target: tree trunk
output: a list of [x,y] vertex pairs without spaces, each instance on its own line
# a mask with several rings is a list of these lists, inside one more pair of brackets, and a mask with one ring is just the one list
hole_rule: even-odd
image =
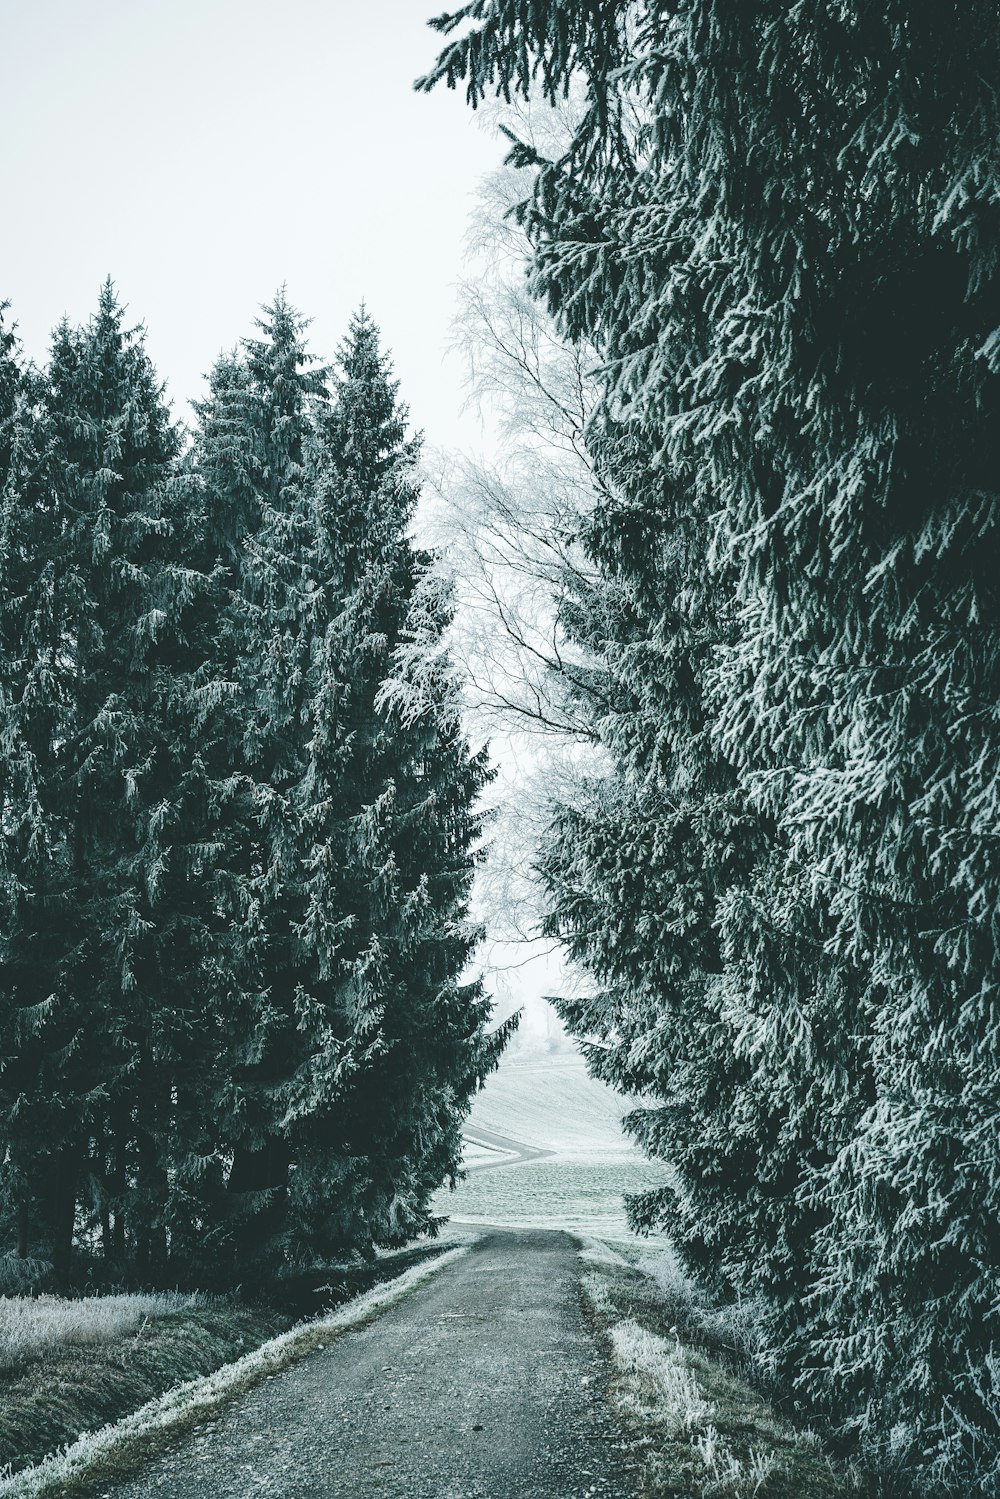
[[64,1148],[58,1155],[53,1185],[52,1220],[52,1263],[57,1280],[68,1279],[71,1264],[73,1237],[75,1228],[78,1164],[75,1152]]
[[264,1146],[256,1148],[242,1146],[236,1148],[227,1191],[235,1194],[268,1193],[266,1203],[246,1211],[246,1217],[239,1213],[235,1239],[235,1269],[251,1268],[260,1263],[260,1251],[280,1230],[285,1214],[290,1152],[286,1142],[278,1137],[270,1137]]

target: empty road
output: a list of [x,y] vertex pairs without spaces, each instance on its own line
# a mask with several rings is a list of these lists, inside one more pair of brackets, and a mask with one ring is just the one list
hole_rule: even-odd
[[367,1326],[347,1333],[223,1408],[207,1425],[186,1435],[125,1482],[95,1484],[93,1494],[128,1499],[415,1499],[632,1499],[637,1491],[624,1465],[620,1434],[604,1394],[606,1363],[585,1325],[580,1306],[575,1245],[557,1232],[491,1230],[471,1251]]

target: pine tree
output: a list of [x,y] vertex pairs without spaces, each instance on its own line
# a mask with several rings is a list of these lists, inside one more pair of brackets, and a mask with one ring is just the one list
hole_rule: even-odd
[[233,553],[232,597],[222,638],[237,685],[238,763],[250,795],[232,901],[253,966],[227,1020],[228,1089],[219,1103],[233,1160],[229,1180],[237,1264],[258,1267],[402,1240],[428,1225],[428,1196],[457,1165],[459,1122],[470,1093],[494,1061],[504,1037],[483,1038],[487,1007],[476,985],[458,983],[475,938],[463,923],[478,825],[471,805],[486,775],[484,760],[469,756],[443,679],[414,718],[379,712],[377,701],[410,626],[425,565],[406,539],[416,492],[410,475],[416,454],[370,319],[357,319],[343,351],[332,404],[322,371],[309,368],[297,316],[280,297],[239,359],[221,363],[200,414],[198,469],[212,504],[239,521],[243,538]]
[[[472,1092],[498,1057],[506,1032],[484,1041],[488,1005],[478,985],[458,982],[476,941],[466,914],[479,822],[473,807],[488,775],[484,754],[472,757],[464,740],[441,640],[449,615],[434,606],[429,558],[415,553],[407,534],[417,496],[412,474],[419,446],[405,435],[405,416],[373,323],[364,312],[354,319],[340,354],[333,404],[322,428],[318,509],[319,561],[326,615],[313,663],[311,758],[304,789],[306,824],[310,830],[308,903],[302,945],[315,975],[313,994],[349,1028],[333,1047],[337,1064],[344,1044],[350,1065],[348,1094],[331,1120],[340,1166],[337,1175],[356,1220],[339,1231],[397,1244],[427,1225],[429,1194],[458,1167],[460,1121]],[[330,1169],[318,1155],[315,1176]]]
[[[706,579],[724,624],[699,677],[712,751],[729,765],[738,797],[767,836],[730,882],[713,853],[718,1021],[700,1089],[709,1117],[663,1114],[656,1150],[681,1162],[684,1196],[735,1285],[760,1293],[770,1337],[790,1378],[872,1446],[903,1459],[928,1489],[997,1493],[995,1342],[997,1049],[995,793],[997,593],[995,195],[1000,38],[993,9],[973,0],[944,11],[900,5],[738,9],[700,0],[679,7],[477,3],[434,23],[455,33],[428,83],[466,79],[473,104],[490,89],[555,96],[582,76],[588,102],[574,146],[558,161],[534,159],[539,175],[523,216],[536,245],[535,282],[568,331],[594,340],[605,359],[608,415],[639,426],[645,470],[680,488],[680,514],[701,536],[680,580],[697,594]],[[622,1069],[636,1051],[667,1060],[660,1087],[674,1096],[676,1024],[653,981],[659,956],[636,950],[624,965],[625,1001],[644,1012],[640,1038],[612,1043]],[[708,1201],[694,1150],[729,1125],[758,1144],[752,1191],[728,1172]],[[635,652],[629,677],[646,695],[664,680],[662,665]],[[612,747],[627,792],[635,793],[635,771],[618,732]],[[627,856],[619,879],[628,911],[641,865]],[[588,889],[600,871],[583,843],[578,879]],[[675,775],[685,762],[677,742],[669,746]]]
[[75,1226],[95,1228],[119,1273],[159,1279],[197,1235],[191,1195],[214,1151],[202,1101],[212,1025],[210,968],[219,966],[216,904],[211,891],[210,790],[195,740],[202,737],[213,687],[200,678],[208,587],[191,554],[198,522],[191,486],[177,472],[179,441],[139,338],[128,331],[110,283],[88,328],[57,330],[49,369],[27,389],[5,506],[4,667],[5,732],[18,777],[3,842],[8,906],[4,943],[5,992],[17,1018],[5,1079],[13,1118],[25,1124],[10,1154],[23,1157],[20,1244],[67,1273]]
[[225,1064],[217,1106],[222,1126],[223,1151],[232,1158],[228,1176],[228,1229],[219,1224],[242,1268],[273,1255],[286,1225],[290,1150],[284,1123],[298,1040],[297,979],[294,928],[301,902],[301,851],[295,793],[305,771],[306,678],[311,638],[313,528],[310,465],[313,403],[325,399],[323,371],[312,369],[302,340],[303,322],[280,293],[258,324],[262,337],[246,341],[238,356],[221,360],[213,373],[209,399],[200,405],[195,464],[212,518],[227,597],[216,649],[215,675],[233,685],[224,737],[235,782],[226,906],[242,947],[242,973],[227,995],[224,1020]]
[[14,1167],[21,1254],[49,1261],[59,1275],[66,1274],[101,1081],[100,1054],[110,1075],[122,1061],[112,1041],[113,1019],[92,977],[101,971],[100,933],[108,928],[87,869],[87,825],[102,818],[92,786],[76,784],[91,771],[91,746],[83,746],[83,697],[99,632],[87,583],[97,509],[85,487],[107,483],[110,475],[101,460],[87,464],[68,444],[90,445],[101,414],[84,412],[69,393],[85,362],[85,337],[62,325],[54,338],[51,373],[24,390],[4,511],[4,727],[9,773],[5,835],[4,991],[12,1018],[11,1045],[4,1074],[9,1156]]
[[46,433],[40,380],[21,366],[13,333],[4,328],[0,348],[0,443],[3,460],[3,506],[0,520],[0,702],[3,742],[3,837],[0,841],[3,911],[0,985],[5,1053],[0,1079],[0,1126],[3,1142],[3,1198],[5,1226],[21,1266],[7,1265],[8,1283],[17,1288],[22,1272],[28,1284],[55,1261],[64,1269],[68,1253],[65,1201],[71,1154],[79,1145],[82,1122],[72,1080],[75,1031],[63,1018],[68,998],[57,992],[60,951],[65,951],[69,876],[66,844],[44,789],[52,747],[65,736],[56,568],[59,528],[46,475]]
[[485,755],[468,751],[443,636],[450,616],[428,558],[410,546],[416,449],[371,320],[352,324],[332,409],[324,371],[311,368],[296,314],[280,296],[240,352],[217,365],[192,454],[185,455],[137,331],[129,331],[110,282],[86,328],[59,327],[45,372],[22,370],[13,341],[0,327],[0,726],[5,754],[0,842],[0,1015],[9,1044],[0,1076],[0,1220],[16,1244],[11,1281],[72,1274],[74,1248],[94,1273],[151,1281],[239,1277],[305,1258],[403,1240],[430,1227],[430,1193],[458,1168],[461,1117],[510,1028],[485,1035],[488,1005],[477,983],[461,981],[476,939],[466,907],[481,825],[473,806],[488,776]]
[[573,1032],[605,1043],[587,1051],[595,1075],[645,1102],[624,1120],[642,1147],[676,1166],[683,1187],[639,1194],[629,1202],[632,1225],[642,1229],[666,1222],[687,1264],[717,1289],[730,1293],[743,1282],[732,1219],[749,1220],[758,1199],[753,1178],[763,1135],[776,1127],[743,1062],[728,1044],[718,910],[767,849],[769,833],[740,794],[732,764],[714,741],[706,708],[708,671],[714,653],[732,630],[732,620],[700,565],[706,530],[686,510],[687,490],[646,465],[649,435],[636,424],[614,423],[606,414],[589,436],[603,487],[603,500],[585,526],[583,542],[603,581],[564,615],[566,626],[602,655],[607,679],[605,702],[593,719],[604,757],[570,802],[559,803],[537,863],[551,902],[547,928],[598,981],[590,994],[557,1005]]

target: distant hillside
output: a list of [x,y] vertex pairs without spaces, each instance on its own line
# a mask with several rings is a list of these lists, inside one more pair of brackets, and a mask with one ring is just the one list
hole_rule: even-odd
[[564,1049],[552,1052],[522,1048],[507,1055],[478,1098],[467,1126],[467,1137],[474,1142],[477,1129],[489,1133],[491,1146],[500,1135],[553,1153],[548,1157],[479,1170],[496,1152],[471,1146],[465,1154],[471,1173],[453,1192],[444,1187],[435,1198],[435,1211],[458,1223],[519,1225],[560,1229],[615,1241],[630,1241],[623,1200],[625,1193],[646,1191],[668,1184],[673,1176],[663,1164],[648,1162],[621,1132],[620,1119],[635,1104],[588,1076],[580,1053]]
[[475,1135],[476,1128],[511,1137],[523,1143],[546,1149],[566,1158],[637,1154],[619,1126],[623,1114],[636,1105],[588,1075],[581,1055],[574,1051],[560,1051],[549,1056],[543,1052],[519,1051],[504,1057],[497,1072],[490,1077],[475,1103],[467,1125],[468,1134]]

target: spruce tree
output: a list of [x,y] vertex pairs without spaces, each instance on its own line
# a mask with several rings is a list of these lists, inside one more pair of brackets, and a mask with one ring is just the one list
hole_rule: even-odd
[[5,753],[0,841],[0,1014],[9,1043],[0,1075],[0,1221],[13,1241],[22,1282],[72,1273],[74,1245],[116,1279],[221,1281],[316,1256],[398,1242],[431,1227],[429,1195],[458,1168],[461,1117],[510,1028],[485,1036],[488,1005],[478,984],[461,982],[476,938],[466,911],[480,828],[474,804],[488,776],[485,755],[469,752],[444,639],[450,611],[429,559],[410,545],[416,451],[372,322],[357,318],[341,355],[335,402],[303,349],[301,320],[280,296],[238,354],[218,362],[192,453],[185,455],[142,344],[108,284],[87,327],[59,327],[43,374],[20,368],[13,340],[0,328],[0,725]]
[[312,403],[324,399],[323,371],[313,370],[302,340],[304,324],[281,293],[257,323],[262,337],[246,340],[239,354],[221,360],[213,373],[209,399],[199,405],[195,463],[215,537],[226,597],[215,654],[215,675],[232,686],[224,735],[234,787],[225,907],[242,946],[242,971],[224,1001],[224,1066],[218,1105],[224,1152],[229,1158],[227,1227],[219,1228],[241,1268],[276,1254],[286,1225],[290,1153],[285,1124],[298,1040],[297,977],[294,927],[301,904],[301,849],[295,793],[304,773],[307,729],[306,679],[311,637],[313,527],[310,470]]
[[[87,330],[58,329],[49,366],[22,409],[5,508],[5,728],[21,784],[4,838],[9,908],[5,934],[6,994],[20,1017],[7,1073],[15,1116],[48,1118],[49,1128],[30,1127],[34,1163],[26,1174],[47,1182],[35,1196],[35,1225],[23,1201],[21,1245],[36,1244],[61,1274],[67,1270],[78,1209],[90,1198],[106,1213],[112,1158],[133,1152],[133,1173],[142,1172],[147,1254],[159,1187],[156,1143],[132,1116],[135,1084],[151,1044],[152,1017],[134,1013],[143,1004],[135,967],[158,853],[141,835],[136,821],[142,780],[154,751],[143,697],[150,681],[146,666],[164,614],[159,585],[160,486],[167,478],[177,445],[142,348],[124,329],[110,284]],[[145,1074],[139,1091],[150,1101],[155,1090]]]
[[[363,312],[354,319],[340,352],[332,406],[322,426],[318,493],[318,553],[326,617],[313,662],[311,755],[303,805],[310,832],[308,906],[301,937],[327,1014],[332,1006],[348,1030],[332,1051],[336,1066],[346,1042],[350,1082],[342,1106],[332,1116],[341,1198],[349,1203],[354,1223],[341,1219],[340,1231],[397,1244],[427,1225],[430,1192],[458,1169],[460,1122],[472,1092],[494,1064],[507,1032],[487,1042],[482,1034],[489,1008],[479,985],[459,982],[476,940],[466,914],[480,820],[473,809],[488,776],[485,754],[472,756],[465,741],[441,637],[449,621],[448,609],[437,604],[430,558],[416,553],[407,535],[418,493],[412,476],[419,444],[405,435],[406,417],[372,320]],[[316,1175],[330,1169],[318,1153]]]
[[66,735],[57,564],[60,528],[45,462],[48,441],[41,380],[20,365],[14,334],[5,328],[0,346],[0,447],[3,459],[3,496],[0,520],[0,692],[3,744],[3,836],[0,842],[3,911],[0,986],[5,1053],[0,1078],[4,1227],[21,1267],[7,1263],[8,1284],[31,1283],[55,1263],[67,1267],[73,1217],[67,1227],[66,1180],[75,1174],[83,1125],[75,1073],[76,1029],[70,1016],[70,996],[60,991],[59,958],[65,954],[73,921],[68,848],[47,790],[53,747]]
[[732,765],[713,738],[707,711],[707,676],[714,652],[732,631],[732,618],[700,564],[706,529],[688,512],[686,487],[647,466],[648,434],[636,423],[615,422],[605,410],[590,430],[590,444],[604,493],[581,538],[603,581],[562,610],[566,628],[602,659],[606,681],[603,702],[580,700],[590,710],[603,755],[569,802],[560,801],[536,861],[550,901],[547,928],[598,981],[587,995],[556,1002],[573,1033],[604,1041],[587,1052],[596,1076],[645,1101],[623,1121],[644,1149],[673,1163],[683,1187],[636,1195],[628,1203],[634,1228],[667,1225],[687,1264],[716,1289],[730,1294],[742,1282],[741,1241],[733,1242],[732,1219],[750,1222],[761,1197],[754,1177],[763,1137],[777,1127],[764,1100],[755,1093],[749,1069],[727,1043],[719,908],[766,851],[770,834],[741,794]]
[[[905,1461],[928,1489],[997,1493],[995,1345],[997,1048],[995,792],[997,590],[995,201],[1000,41],[994,9],[974,0],[945,11],[894,4],[733,9],[709,0],[675,6],[476,3],[433,23],[455,33],[429,82],[466,80],[473,104],[491,89],[555,96],[582,78],[587,104],[574,145],[559,161],[542,161],[515,143],[515,157],[539,169],[524,219],[536,245],[535,282],[568,331],[592,339],[605,360],[608,419],[637,424],[643,468],[682,495],[680,516],[702,536],[681,577],[695,596],[706,582],[723,625],[699,678],[710,743],[765,837],[731,882],[714,854],[717,1026],[700,1088],[709,1117],[662,1110],[654,1147],[682,1164],[681,1194],[739,1288],[758,1292],[772,1346],[797,1388],[877,1449]],[[644,1043],[605,1029],[623,1071],[636,1053],[669,1059],[658,1086],[673,1099],[675,1024],[656,981],[660,952],[636,950],[624,976],[627,1003],[645,1011]],[[695,1150],[729,1125],[759,1145],[752,1187],[727,1172],[708,1201]],[[645,696],[666,679],[654,653],[632,652],[630,679]],[[646,872],[629,856],[620,877],[626,910]],[[629,792],[637,771],[618,732],[612,754]],[[587,889],[600,877],[584,842],[576,879]],[[645,505],[678,523],[650,483]],[[573,886],[555,869],[556,898],[564,910]],[[737,1099],[721,1084],[734,1070],[745,1077]]]
[[[419,625],[439,660],[445,613],[431,626],[422,580],[428,567],[406,538],[417,491],[411,477],[416,452],[371,320],[358,318],[341,353],[333,396],[304,351],[301,320],[280,296],[240,355],[220,363],[200,415],[196,465],[210,507],[225,517],[234,540],[220,666],[234,680],[231,739],[243,806],[229,900],[244,942],[246,969],[225,1021],[228,1080],[219,1104],[229,1173],[230,1234],[237,1265],[244,1270],[403,1240],[428,1225],[429,1195],[458,1165],[460,1119],[472,1090],[493,1062],[504,1037],[483,1038],[487,1007],[477,985],[458,982],[475,939],[464,918],[479,823],[471,806],[486,776],[484,757],[472,757],[461,734],[454,693],[443,676],[413,710],[416,688],[405,692],[407,634]],[[391,678],[400,688],[383,712],[379,695]]]

